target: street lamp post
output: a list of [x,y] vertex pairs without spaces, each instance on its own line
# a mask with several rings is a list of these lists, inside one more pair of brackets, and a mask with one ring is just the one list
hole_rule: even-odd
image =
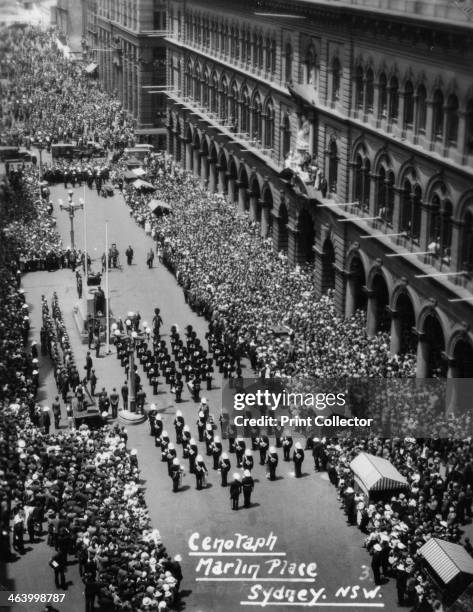
[[135,366],[134,362],[136,343],[136,341],[140,335],[134,330],[132,330],[132,321],[128,318],[125,322],[127,330],[128,338],[129,375],[129,409],[132,413],[136,412],[136,387]]
[[83,209],[84,205],[82,201],[78,204],[74,204],[72,200],[73,195],[73,191],[71,189],[68,193],[69,200],[67,205],[63,204],[62,200],[59,200],[60,209],[63,211],[67,211],[69,215],[71,228],[70,231],[71,245],[71,249],[75,249],[74,232],[74,225],[75,209]]

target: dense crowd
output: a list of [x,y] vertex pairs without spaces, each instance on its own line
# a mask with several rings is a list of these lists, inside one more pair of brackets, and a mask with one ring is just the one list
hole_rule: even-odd
[[[364,313],[359,312],[347,320],[336,312],[333,297],[329,294],[321,298],[316,297],[310,267],[292,269],[284,255],[274,256],[271,241],[260,240],[259,225],[241,216],[235,208],[226,205],[224,197],[218,194],[210,194],[201,187],[198,179],[183,171],[169,158],[159,155],[149,160],[148,176],[155,186],[160,197],[172,207],[173,215],[154,216],[147,204],[153,196],[138,193],[131,187],[125,188],[125,197],[137,222],[144,226],[149,224],[163,255],[164,262],[176,275],[186,294],[188,301],[197,311],[222,324],[226,332],[251,358],[254,369],[266,376],[298,378],[312,376],[323,378],[347,376],[370,377],[411,377],[415,370],[415,354],[391,356],[389,352],[389,335],[383,332],[369,339],[364,328]],[[274,331],[282,326],[287,327],[287,335],[281,338]]]
[[[55,573],[58,586],[64,587],[67,555],[77,555],[87,597],[122,610],[167,609],[173,602],[180,583],[179,564],[168,557],[158,532],[150,527],[135,455],[127,449],[126,432],[112,426],[49,431],[48,415],[36,402],[39,374],[37,349],[28,347],[29,316],[20,284],[22,270],[81,266],[83,255],[64,248],[56,231],[47,192],[41,189],[35,168],[10,177],[10,186],[1,185],[8,215],[2,222],[2,256],[0,292],[0,403],[0,519],[3,533],[12,526],[16,551],[22,553],[25,530],[33,542],[47,521],[48,543],[55,548]],[[380,333],[368,339],[361,311],[346,320],[336,312],[333,295],[315,296],[311,267],[290,267],[285,253],[274,254],[270,240],[261,240],[258,226],[227,204],[223,196],[206,192],[195,177],[184,171],[165,154],[147,156],[144,166],[157,193],[145,194],[128,185],[123,191],[132,216],[155,240],[159,259],[175,274],[191,307],[209,319],[208,350],[224,377],[241,377],[240,358],[247,356],[255,373],[265,378],[277,377],[299,389],[318,381],[346,377],[393,379],[391,383],[414,376],[415,354],[390,356],[388,334]],[[415,402],[406,406],[406,394],[393,386],[371,397],[370,410],[380,417],[381,436],[307,440],[317,470],[326,470],[351,523],[357,524],[366,535],[365,544],[371,555],[374,581],[381,584],[382,576],[396,578],[399,602],[428,610],[435,595],[422,573],[418,548],[432,536],[459,542],[462,526],[472,518],[473,488],[473,445],[467,436],[471,431],[471,416],[444,417],[442,390],[416,393]],[[0,68],[11,84],[3,93],[1,143],[29,146],[40,139],[46,143],[95,141],[109,151],[133,144],[133,124],[124,111],[75,65],[62,57],[50,34],[29,30],[11,32],[3,38]],[[200,386],[212,374],[212,361],[190,329],[184,336],[171,329],[171,352],[161,342],[159,332],[138,345],[137,356],[152,387],[160,373],[179,401],[184,380],[198,402]],[[389,502],[372,501],[357,492],[349,462],[362,450],[389,459],[408,480],[405,492],[393,494]],[[82,386],[60,316],[43,301],[44,347],[53,362],[58,391],[65,401]],[[51,182],[98,184],[124,175],[127,161],[117,160],[111,168],[82,162],[57,162],[44,169],[44,178]],[[176,414],[176,438],[200,489],[208,471],[187,423]],[[203,404],[198,414],[197,431],[218,468],[230,463]],[[252,450],[264,450],[264,462],[278,451],[268,445],[266,435],[254,434],[248,450],[242,438],[230,439],[229,453],[235,451],[238,466],[251,474]],[[177,452],[152,410],[150,424],[174,483],[179,480]],[[156,195],[170,206],[173,214],[154,215],[147,204]],[[117,356],[127,368],[127,343],[117,341]],[[293,459],[297,476],[297,456],[302,456],[300,443],[295,443]]]

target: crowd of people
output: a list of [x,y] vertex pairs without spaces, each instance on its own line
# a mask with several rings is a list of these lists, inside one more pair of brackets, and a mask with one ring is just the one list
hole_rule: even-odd
[[[2,349],[0,364],[0,520],[3,533],[13,529],[13,545],[20,554],[24,551],[23,533],[27,531],[33,543],[47,521],[48,542],[55,550],[53,568],[58,588],[66,586],[67,555],[77,556],[87,599],[124,610],[167,609],[175,600],[181,578],[179,560],[169,558],[158,531],[150,527],[135,453],[129,452],[124,431],[108,425],[93,431],[85,426],[50,432],[47,414],[36,401],[39,379],[38,352],[34,345],[28,348],[29,316],[21,286],[22,271],[82,266],[83,254],[64,248],[56,230],[48,195],[41,187],[37,168],[10,175],[9,184],[1,184],[3,200],[0,282],[0,337]],[[153,196],[124,185],[124,197],[135,220],[155,239],[158,258],[175,274],[191,307],[209,320],[208,350],[223,376],[241,378],[240,359],[247,357],[256,375],[278,378],[298,389],[318,381],[343,377],[407,379],[415,375],[415,354],[390,355],[388,334],[367,338],[362,311],[347,320],[336,312],[333,295],[315,296],[311,267],[291,268],[284,253],[274,254],[270,240],[261,240],[258,225],[241,215],[218,194],[209,194],[195,177],[181,169],[167,154],[148,155],[144,163],[147,177],[173,212],[157,216],[147,206]],[[472,519],[473,455],[470,414],[445,418],[440,395],[426,394],[408,408],[393,387],[375,399],[369,409],[380,415],[383,436],[310,438],[305,448],[312,453],[315,469],[327,471],[350,521],[366,534],[365,545],[371,555],[375,583],[395,577],[399,603],[429,609],[436,595],[421,570],[418,548],[432,536],[459,542],[463,525]],[[91,139],[110,153],[134,144],[133,124],[119,104],[60,54],[51,34],[29,29],[8,31],[2,38],[0,71],[10,81],[2,99],[0,143],[30,146],[34,143],[81,142]],[[198,434],[226,486],[231,463],[199,394],[201,384],[211,384],[213,365],[199,339],[188,330],[185,339],[172,329],[170,352],[159,338],[159,323],[152,343],[140,342],[136,354],[152,387],[160,373],[179,401],[184,381],[200,406],[196,425]],[[231,505],[236,510],[241,491],[248,506],[252,489],[253,451],[258,451],[272,481],[275,476],[279,447],[294,463],[296,476],[300,476],[304,449],[281,431],[273,448],[264,432],[251,433],[251,449],[239,436],[230,437],[228,453],[235,452],[237,469],[230,486]],[[406,491],[373,503],[357,492],[349,461],[362,451],[389,459],[408,480]],[[43,302],[45,336],[41,340],[42,353],[52,358],[59,393],[65,401],[77,397],[81,382],[60,317]],[[115,180],[126,170],[126,161],[116,159],[102,176],[102,169],[76,162],[58,162],[44,169],[44,178],[51,182],[64,181],[68,185]],[[176,415],[176,445],[180,445],[199,489],[205,484],[208,470],[183,415]],[[152,409],[149,422],[176,491],[183,472],[175,446]],[[127,346],[117,341],[117,355],[126,369]]]

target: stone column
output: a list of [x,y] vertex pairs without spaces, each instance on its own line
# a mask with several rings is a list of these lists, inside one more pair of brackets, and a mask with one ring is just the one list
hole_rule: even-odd
[[390,345],[390,351],[391,355],[395,355],[400,353],[401,348],[402,332],[402,324],[400,316],[398,311],[388,308],[391,318]]
[[252,221],[256,221],[257,217],[258,198],[256,194],[250,190],[248,190],[248,193],[250,205],[250,220]]
[[231,177],[229,172],[228,171],[225,173],[227,178],[228,184],[228,191],[227,198],[229,202],[233,204],[235,200],[235,193],[236,183],[235,179]]
[[428,374],[429,360],[429,353],[430,347],[425,334],[417,331],[418,338],[417,351],[416,378],[426,378]]
[[288,225],[288,257],[290,265],[294,266],[299,263],[299,237],[300,231],[292,226]]
[[452,226],[451,255],[451,263],[450,268],[454,271],[456,270],[461,271],[464,263],[466,262],[462,261],[461,244],[461,237],[464,225],[463,223],[452,219]]
[[204,161],[208,162],[209,174],[208,190],[212,193],[216,192],[217,188],[217,177],[216,162],[209,157]]
[[261,222],[261,235],[264,239],[268,236],[271,223],[270,216],[271,211],[269,206],[266,202],[261,202],[262,209]]
[[200,175],[200,159],[199,148],[195,145],[193,145],[193,162],[192,166],[194,175],[197,177],[201,176]]
[[367,333],[368,337],[372,337],[376,335],[378,323],[377,310],[377,298],[376,293],[372,290],[366,289],[367,301]]
[[219,164],[216,165],[216,170],[218,178],[218,183],[217,187],[218,193],[223,194],[227,193],[226,192],[226,184],[225,180],[226,176],[226,172],[224,168]]
[[346,292],[345,303],[345,318],[349,318],[353,316],[355,311],[356,282],[353,274],[349,273],[345,273]]
[[193,165],[193,155],[192,142],[190,141],[185,141],[185,169],[189,171],[192,171]]
[[236,182],[238,189],[238,206],[239,212],[245,213],[246,209],[247,188],[239,181]]
[[208,186],[209,170],[208,158],[201,149],[198,153],[200,157],[200,175],[201,183],[204,188]]

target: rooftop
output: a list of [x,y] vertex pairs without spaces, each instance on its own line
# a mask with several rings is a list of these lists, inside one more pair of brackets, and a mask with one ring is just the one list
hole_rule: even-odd
[[[473,0],[296,0],[297,4],[302,5],[327,6],[359,10],[386,15],[400,16],[429,21],[435,21],[473,27]],[[266,14],[281,12],[274,8],[277,3],[270,0],[260,0],[255,4],[259,5],[255,12]]]

